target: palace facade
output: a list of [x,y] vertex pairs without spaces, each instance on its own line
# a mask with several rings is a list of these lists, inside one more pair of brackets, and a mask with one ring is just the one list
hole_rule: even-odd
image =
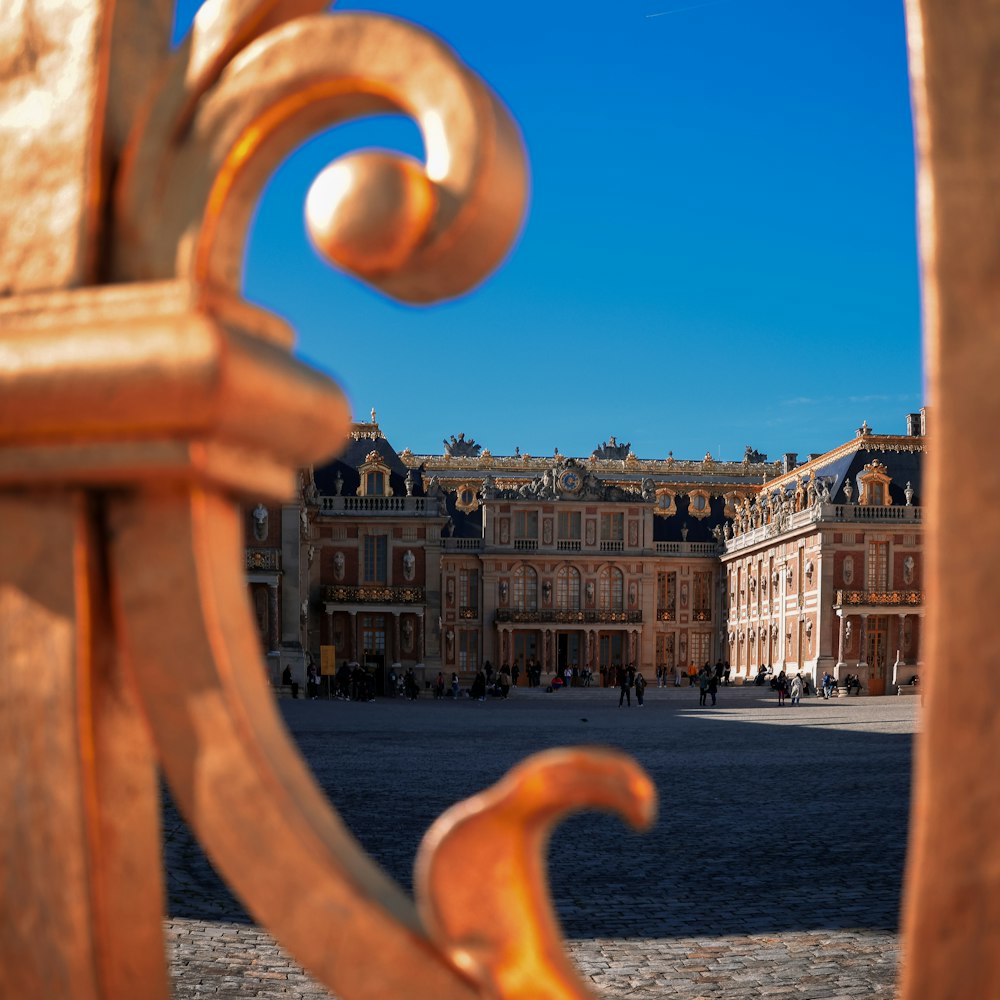
[[595,683],[611,682],[615,666],[633,663],[651,677],[659,666],[671,674],[718,660],[729,661],[738,680],[752,678],[761,666],[812,675],[858,673],[871,694],[894,692],[919,669],[922,562],[920,474],[925,441],[924,413],[908,415],[905,435],[878,435],[864,424],[846,444],[800,463],[792,453],[775,462],[747,447],[743,461],[640,459],[612,437],[587,456],[496,456],[463,435],[446,440],[441,454],[396,453],[372,414],[372,420],[355,425],[345,454],[321,468],[303,470],[295,503],[248,508],[246,524],[248,586],[272,680],[288,666],[301,678],[307,660],[367,663],[382,685],[387,671],[413,668],[422,682],[455,671],[466,683],[486,660],[524,667],[529,659],[542,663],[543,678],[568,667],[591,672]]

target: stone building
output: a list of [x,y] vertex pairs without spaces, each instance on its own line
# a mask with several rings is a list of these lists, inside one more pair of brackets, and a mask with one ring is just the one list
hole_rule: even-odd
[[729,660],[737,677],[753,676],[759,665],[810,672],[862,673],[872,694],[891,690],[917,670],[922,606],[919,478],[924,443],[922,414],[910,416],[907,435],[875,435],[864,425],[852,441],[799,465],[792,454],[775,463],[748,447],[742,461],[640,459],[612,437],[587,456],[495,456],[463,434],[444,441],[441,454],[396,453],[373,414],[370,421],[355,424],[344,455],[324,466],[302,471],[299,502],[279,508],[257,507],[247,511],[247,568],[251,596],[274,679],[287,663],[296,672],[334,650],[337,661],[368,663],[382,686],[389,670],[413,669],[422,682],[455,671],[466,682],[482,664],[541,662],[544,677],[568,668],[599,683],[612,682],[614,668],[634,662],[652,680],[658,666],[670,674],[718,660]]

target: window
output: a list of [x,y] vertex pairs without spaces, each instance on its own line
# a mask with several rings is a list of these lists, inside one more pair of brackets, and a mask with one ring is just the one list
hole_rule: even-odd
[[362,629],[362,644],[363,652],[381,656],[385,655],[385,629],[384,616],[363,616],[361,621]]
[[624,592],[623,575],[621,571],[613,567],[609,567],[602,571],[599,578],[599,608],[603,610],[622,611],[624,604]]
[[532,611],[537,611],[537,601],[538,581],[537,574],[532,567],[521,565],[515,571],[513,577],[513,606],[515,610]]
[[581,580],[579,572],[573,567],[563,566],[558,570],[556,581],[557,585],[556,600],[557,608],[568,610],[580,610],[580,590]]
[[387,583],[387,535],[369,535],[364,537],[364,583]]
[[700,666],[710,662],[711,652],[711,632],[693,632],[690,636],[689,646],[690,658],[690,663]]
[[462,629],[458,631],[458,666],[461,671],[477,671],[479,664],[479,631]]
[[462,569],[459,574],[459,600],[460,610],[470,609],[478,611],[479,597],[479,571],[475,569]]
[[560,540],[581,540],[581,516],[580,512],[560,512],[558,516],[558,536]]
[[664,620],[673,620],[676,613],[676,588],[677,576],[676,572],[658,573],[657,582],[657,611],[664,616]]
[[693,608],[694,620],[699,621],[709,620],[711,616],[711,583],[712,575],[711,571],[694,572],[693,587]]
[[368,472],[366,476],[365,495],[370,496],[383,496],[385,493],[385,474],[382,472]]
[[538,539],[538,515],[536,511],[516,511],[514,515],[514,535],[515,539]]
[[888,542],[882,541],[870,541],[868,547],[867,572],[866,589],[871,590],[886,590],[888,586]]
[[365,461],[358,467],[360,476],[359,495],[364,496],[388,496],[392,494],[389,485],[389,468],[384,458],[377,449],[373,449],[366,457]]
[[624,537],[624,513],[603,513],[601,516],[601,541],[623,541]]

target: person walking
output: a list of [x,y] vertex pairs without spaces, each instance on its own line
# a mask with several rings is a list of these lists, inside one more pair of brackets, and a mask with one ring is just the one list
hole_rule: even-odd
[[627,700],[628,707],[631,707],[630,681],[629,672],[623,667],[619,667],[619,674],[620,696],[619,703],[619,707],[622,707],[623,701]]
[[290,687],[291,692],[291,696],[294,700],[298,698],[299,685],[298,681],[293,680],[291,667],[287,664],[282,674],[282,685]]
[[643,707],[644,701],[644,691],[646,686],[646,682],[641,672],[641,671],[635,673],[635,679],[634,683],[638,706],[639,707]]
[[511,685],[511,675],[509,667],[504,663],[499,670],[498,681],[500,694],[503,699],[507,699],[508,697]]
[[314,663],[310,662],[307,671],[307,698],[310,700],[317,700],[319,691],[319,677],[318,672]]
[[789,687],[790,698],[792,706],[800,704],[803,686],[801,673],[798,673],[791,681]]
[[708,683],[708,692],[711,697],[711,702],[712,706],[715,706],[717,702],[717,694],[720,678],[718,672],[713,672],[709,674]]

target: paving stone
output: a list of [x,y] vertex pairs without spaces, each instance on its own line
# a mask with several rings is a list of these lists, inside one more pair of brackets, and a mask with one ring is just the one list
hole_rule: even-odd
[[[561,745],[598,744],[622,748],[644,765],[661,793],[660,821],[647,835],[635,834],[614,817],[586,814],[572,819],[556,830],[549,859],[552,896],[567,939],[567,950],[599,996],[733,1000],[756,996],[834,1000],[895,995],[900,952],[898,932],[913,736],[919,725],[919,699],[867,698],[804,702],[800,713],[782,713],[759,689],[723,688],[716,709],[698,709],[696,691],[651,688],[644,713],[618,713],[614,692],[589,689],[558,692],[518,689],[507,703],[381,701],[371,704],[282,700],[277,706],[318,781],[365,848],[408,891],[412,891],[412,862],[422,834],[441,810],[490,784],[530,752]],[[247,915],[218,878],[165,792],[163,826],[169,912],[165,928],[175,999],[206,997],[320,1000],[327,995]]]

